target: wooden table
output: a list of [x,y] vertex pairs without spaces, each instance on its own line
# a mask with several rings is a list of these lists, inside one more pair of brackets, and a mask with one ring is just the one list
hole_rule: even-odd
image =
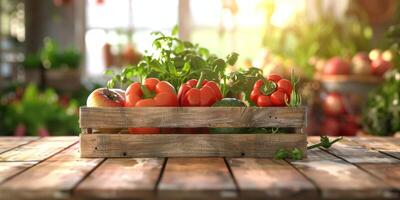
[[[170,158],[166,159],[158,158],[136,159],[129,158],[123,159],[87,159],[79,157],[78,137],[16,138],[3,136],[0,140],[0,199],[94,199],[101,198],[118,199],[122,198],[139,199],[185,199],[189,198],[224,199],[265,199],[269,198],[296,199],[330,199],[334,198],[345,199],[357,198],[382,199],[400,199],[400,139],[371,137],[367,138],[346,138],[328,150],[317,149],[309,151],[308,158],[300,161],[279,161],[271,159],[236,158]],[[310,137],[308,142],[313,143],[319,140],[315,137]]]

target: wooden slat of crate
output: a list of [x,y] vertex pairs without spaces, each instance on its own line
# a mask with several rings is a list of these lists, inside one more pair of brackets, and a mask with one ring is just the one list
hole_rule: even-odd
[[117,199],[125,198],[144,199],[154,198],[156,186],[158,180],[165,160],[161,158],[145,158],[141,159],[137,158],[110,158],[104,162],[77,187],[74,191],[75,196],[91,199],[92,198],[103,198],[108,199],[112,198]]
[[259,158],[232,158],[227,160],[240,191],[240,196],[244,199],[253,199],[284,198],[291,199],[289,198],[304,199],[316,199],[318,196],[317,188],[306,178],[293,167],[284,160],[279,160]]
[[237,197],[237,189],[223,158],[168,158],[158,189],[158,196],[162,199],[231,199]]
[[80,107],[80,128],[117,128],[140,127],[182,127],[186,128],[195,127],[303,127],[305,123],[305,107],[291,108],[293,107],[270,107],[266,108],[252,107],[161,107],[157,108],[151,107],[130,108],[92,107]]
[[81,157],[263,157],[272,158],[277,150],[281,148],[298,148],[306,153],[306,136],[303,134],[153,134],[143,135],[121,134],[80,134]]
[[[0,185],[0,199],[61,199],[70,197],[72,189],[92,170],[105,159],[85,159],[80,157],[78,144],[76,144],[27,170],[6,182]],[[46,150],[46,147],[42,146],[41,149]]]

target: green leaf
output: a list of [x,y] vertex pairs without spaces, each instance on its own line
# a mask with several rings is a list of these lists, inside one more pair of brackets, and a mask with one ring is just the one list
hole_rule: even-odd
[[109,75],[110,76],[114,75],[114,72],[112,70],[108,69],[104,71],[104,75]]
[[205,48],[201,48],[203,47],[199,48],[199,50],[198,50],[200,55],[204,57],[207,57],[209,54],[209,50]]
[[108,81],[107,84],[107,88],[114,88],[115,84],[115,80],[113,79],[112,79]]
[[239,54],[234,52],[233,52],[227,56],[227,62],[229,65],[233,65],[237,62]]
[[195,69],[203,69],[207,68],[207,64],[205,60],[202,57],[198,56],[193,56],[191,59],[191,63],[190,63],[192,68]]
[[160,49],[161,48],[161,44],[160,41],[156,40],[153,42],[153,46],[157,49]]
[[190,63],[188,62],[186,62],[183,67],[182,70],[184,73],[188,73],[189,72],[191,67],[190,68]]
[[291,151],[291,155],[290,157],[294,160],[301,160],[303,157],[303,153],[300,149],[296,148],[295,148]]
[[281,149],[277,149],[279,150],[275,153],[274,158],[274,159],[279,160],[285,159],[289,157],[289,152],[286,150],[282,148]]
[[226,64],[224,60],[222,59],[217,59],[213,61],[212,65],[214,68],[213,70],[219,73],[219,74],[223,74],[224,73],[226,68]]
[[168,71],[172,74],[174,75],[178,75],[177,74],[176,68],[174,64],[170,62],[167,62]]
[[175,25],[172,30],[171,35],[173,36],[177,36],[179,32],[179,26],[177,25]]

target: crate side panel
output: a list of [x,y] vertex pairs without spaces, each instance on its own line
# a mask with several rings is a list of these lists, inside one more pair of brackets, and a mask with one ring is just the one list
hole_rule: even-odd
[[187,128],[196,127],[303,127],[305,123],[305,107],[294,108],[288,107],[270,107],[266,108],[254,107],[166,107],[152,108],[148,107],[134,108],[118,108],[80,107],[80,128],[117,128],[140,127],[183,127]]
[[143,135],[117,134],[81,134],[81,156],[84,157],[173,157],[261,157],[272,158],[277,150],[281,148],[298,148],[305,152],[307,143],[305,134],[165,134]]

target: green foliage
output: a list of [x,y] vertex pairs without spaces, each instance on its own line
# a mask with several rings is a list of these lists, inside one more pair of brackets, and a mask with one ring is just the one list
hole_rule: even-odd
[[372,92],[369,96],[367,102],[363,115],[363,127],[368,133],[381,136],[385,136],[392,135],[396,132],[400,131],[400,70],[395,68],[394,70],[387,72],[385,76],[385,80],[381,87],[376,91]]
[[278,160],[287,159],[300,160],[302,159],[304,155],[302,151],[301,150],[297,148],[290,149],[286,149],[280,148],[282,149],[278,149],[274,156],[274,159]]
[[[393,61],[395,68],[385,74],[385,79],[382,85],[375,91],[370,93],[365,107],[363,113],[363,127],[368,133],[381,136],[388,136],[400,131],[400,22],[390,27],[386,33],[391,50],[395,53]],[[400,14],[397,18],[400,19]]]
[[118,87],[123,88],[134,81],[136,77],[141,81],[148,77],[153,77],[168,81],[176,88],[177,88],[183,83],[190,79],[197,79],[203,71],[206,80],[212,80],[217,82],[224,77],[224,73],[228,63],[232,65],[237,61],[238,54],[234,53],[228,55],[226,59],[219,58],[215,55],[209,53],[209,50],[187,41],[180,40],[176,36],[179,30],[176,26],[172,32],[171,36],[167,36],[160,32],[153,32],[152,35],[156,37],[153,42],[153,50],[150,54],[148,51],[141,62],[134,66],[129,66],[124,69],[121,74],[115,74],[111,71],[106,71],[104,74],[114,76],[108,83],[108,87]]
[[341,137],[337,138],[332,141],[330,141],[328,136],[320,136],[320,143],[315,144],[307,147],[308,150],[319,147],[322,147],[327,149],[329,148],[335,143],[343,139],[343,137]]
[[[304,154],[304,152],[297,148],[290,149],[286,149],[282,148],[275,152],[274,159],[280,160],[285,159],[301,160],[303,158]],[[342,137],[337,138],[331,142],[327,136],[321,136],[320,139],[320,143],[315,144],[307,147],[308,150],[315,148],[322,147],[327,149],[329,148],[335,143],[343,139]]]
[[20,125],[25,125],[27,135],[36,135],[39,129],[46,129],[52,134],[69,135],[79,133],[79,128],[77,123],[78,119],[77,111],[78,109],[78,103],[72,100],[66,107],[60,106],[58,96],[52,89],[48,89],[41,93],[36,86],[31,84],[27,86],[21,99],[13,102],[7,105],[2,105],[2,109],[5,117],[1,126],[6,130],[13,131]]
[[81,60],[83,56],[77,50],[73,48],[69,48],[62,50],[60,49],[58,44],[53,40],[49,38],[45,38],[43,43],[43,47],[38,53],[34,54],[29,54],[23,62],[23,66],[28,69],[38,69],[42,65],[47,69],[56,69],[64,67],[73,68],[78,68]]

